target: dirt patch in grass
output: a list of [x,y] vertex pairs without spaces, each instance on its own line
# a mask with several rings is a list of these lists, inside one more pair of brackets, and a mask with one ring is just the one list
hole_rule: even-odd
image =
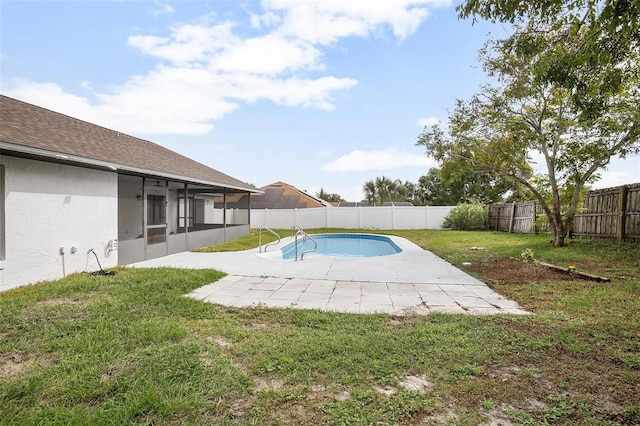
[[405,389],[409,391],[417,392],[418,393],[425,394],[427,390],[431,387],[431,383],[427,379],[425,375],[420,376],[407,376],[400,382],[400,386]]
[[279,392],[283,390],[284,385],[282,381],[273,379],[268,379],[256,378],[253,382],[255,392]]
[[78,299],[73,299],[65,297],[61,297],[59,298],[49,299],[36,302],[36,306],[46,306],[69,305],[82,305],[86,303]]
[[282,324],[278,324],[258,323],[250,323],[252,324],[247,324],[244,326],[246,330],[255,331],[271,330],[274,329],[278,328],[282,328]]
[[484,410],[484,414],[488,419],[483,423],[490,426],[512,426],[513,424],[506,413],[504,412],[512,410],[510,406],[505,406],[498,409]]
[[204,339],[210,342],[212,342],[223,348],[229,347],[233,344],[221,337],[218,337],[208,336]]
[[250,412],[253,406],[252,402],[244,399],[238,399],[230,404],[228,408],[228,413],[232,418],[236,418],[245,416],[249,412]]
[[386,324],[389,329],[395,329],[402,328],[406,326],[411,323],[408,320],[409,315],[394,315],[389,317]]
[[14,378],[20,375],[28,369],[29,364],[29,358],[25,355],[17,353],[5,353],[0,358],[1,365],[0,366],[0,379],[7,379]]
[[122,375],[122,371],[114,369],[110,369],[100,375],[100,382],[103,383],[110,382],[115,380]]
[[89,306],[89,302],[85,300],[76,299],[72,299],[68,297],[55,297],[57,298],[41,300],[35,303],[36,306],[41,307],[62,306],[60,305],[69,306],[76,306],[85,307]]
[[[414,392],[422,394],[426,394],[431,387],[431,383],[427,379],[425,375],[420,376],[407,376],[399,382],[399,387],[408,391]],[[384,387],[377,387],[376,390],[379,393],[383,395],[388,396],[392,395],[398,391],[398,389],[392,386],[388,385]]]
[[462,266],[462,269],[474,275],[478,276],[488,284],[528,284],[547,281],[567,281],[582,280],[578,276],[566,273],[533,263],[513,258],[500,258],[490,257],[470,262],[471,265]]

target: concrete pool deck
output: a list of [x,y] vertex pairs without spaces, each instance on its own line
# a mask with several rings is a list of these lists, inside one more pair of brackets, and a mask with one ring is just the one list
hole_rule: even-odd
[[[203,301],[238,307],[285,307],[355,313],[383,313],[397,315],[417,315],[438,312],[469,314],[528,314],[515,303],[501,296],[483,283],[430,252],[401,237],[389,236],[403,251],[394,255],[363,258],[328,257],[310,257],[300,261],[283,261],[279,259],[279,247],[270,246],[268,253],[258,253],[258,248],[240,252],[206,253],[185,252],[132,264],[131,267],[171,267],[193,269],[216,269],[229,274],[220,280],[195,290],[187,296]],[[290,238],[284,238],[279,246],[292,242]]]

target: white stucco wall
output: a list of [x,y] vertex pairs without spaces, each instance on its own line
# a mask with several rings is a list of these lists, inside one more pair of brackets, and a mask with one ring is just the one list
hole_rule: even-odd
[[[108,252],[108,242],[118,236],[118,189],[116,173],[18,158],[3,155],[0,160],[5,167],[5,189],[3,194],[5,201],[5,243],[6,255],[0,273],[0,291],[44,280],[57,279],[75,272],[86,271],[97,271],[99,267],[95,257],[89,250],[94,249],[104,269],[117,265],[117,251]],[[78,247],[72,255],[72,246]],[[62,246],[65,254],[59,254]]]

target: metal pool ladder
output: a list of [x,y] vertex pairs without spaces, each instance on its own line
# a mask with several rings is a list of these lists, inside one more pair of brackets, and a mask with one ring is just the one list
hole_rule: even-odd
[[292,233],[296,228],[297,230],[294,237],[295,241],[294,243],[295,253],[295,261],[299,260],[298,259],[298,236],[302,234],[302,241],[304,244],[308,238],[314,243],[314,249],[304,250],[300,256],[300,260],[302,261],[305,254],[310,253],[316,251],[318,246],[317,242],[314,238],[310,236],[303,230],[297,226],[292,227]]
[[276,232],[265,226],[263,226],[259,228],[259,251],[261,254],[262,250],[262,233],[263,231],[267,231],[274,235],[277,239],[277,241],[266,244],[264,248],[264,252],[266,253],[267,249],[267,247],[271,245],[275,245],[279,244],[281,240],[280,236]]

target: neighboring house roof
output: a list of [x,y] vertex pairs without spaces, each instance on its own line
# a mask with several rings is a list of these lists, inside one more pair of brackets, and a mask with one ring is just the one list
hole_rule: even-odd
[[[332,207],[332,205],[326,201],[298,189],[293,186],[283,182],[277,182],[258,188],[264,193],[251,196],[251,209],[285,209],[304,208],[327,207]],[[246,195],[238,196],[227,198],[227,206],[231,208],[236,204],[241,205],[246,205]]]
[[152,142],[134,137],[8,97],[0,94],[0,151],[17,155],[53,161],[155,176],[243,191],[260,192],[253,186],[188,158]]
[[386,202],[385,201],[384,206],[389,206],[408,207],[413,207],[413,204],[410,202],[401,202],[395,201],[397,202]]
[[[363,201],[364,202],[340,202],[337,207],[377,207],[380,205],[375,203]],[[413,207],[413,204],[410,202],[384,202],[383,205],[384,206]]]

